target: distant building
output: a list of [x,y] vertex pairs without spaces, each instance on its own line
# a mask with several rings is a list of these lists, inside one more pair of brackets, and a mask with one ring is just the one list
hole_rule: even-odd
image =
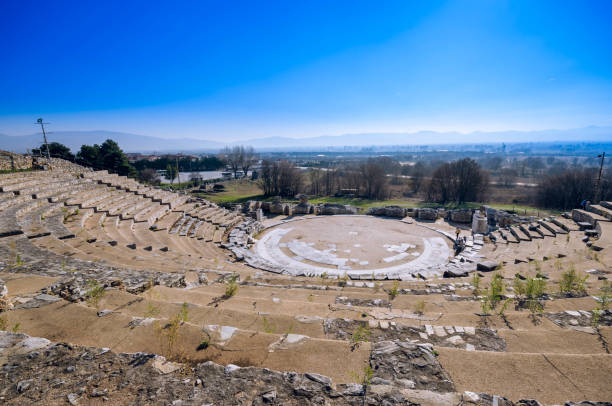
[[157,155],[149,155],[138,153],[126,153],[127,158],[130,163],[133,163],[140,160],[155,161],[157,160],[161,157]]

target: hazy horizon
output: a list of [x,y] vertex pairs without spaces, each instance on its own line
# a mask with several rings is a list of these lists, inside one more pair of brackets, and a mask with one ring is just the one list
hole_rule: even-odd
[[[369,147],[382,148],[392,146],[398,147],[448,145],[475,145],[540,143],[589,144],[605,144],[612,145],[612,127],[600,127],[593,126],[576,129],[562,130],[483,132],[466,133],[425,131],[413,133],[366,133],[302,138],[280,137],[266,137],[246,139],[236,141],[187,138],[166,138],[120,132],[98,131],[53,131],[47,134],[48,142],[58,142],[67,146],[75,153],[82,145],[100,144],[109,138],[114,140],[127,152],[205,152],[218,151],[224,147],[239,144],[252,146],[261,151],[281,150],[286,151],[299,151],[308,150]],[[0,133],[0,148],[22,153],[39,146],[42,140],[42,133],[19,136],[11,136]]]

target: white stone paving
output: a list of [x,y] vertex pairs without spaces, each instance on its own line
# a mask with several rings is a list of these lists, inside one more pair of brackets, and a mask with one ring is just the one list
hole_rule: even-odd
[[[377,279],[386,277],[407,279],[415,278],[417,273],[433,276],[440,273],[440,269],[446,264],[451,253],[446,241],[441,237],[431,237],[423,238],[423,253],[411,261],[388,267],[353,270],[347,265],[349,258],[338,257],[335,244],[329,244],[329,248],[325,250],[317,250],[310,244],[295,239],[285,245],[298,259],[288,257],[281,249],[280,240],[293,228],[272,228],[255,245],[254,251],[260,258],[290,274],[296,275],[319,276],[324,273],[332,276],[342,276],[346,273],[353,279],[365,278],[369,279],[374,275]],[[398,246],[387,246],[392,250],[406,250],[414,247],[414,245],[404,243]],[[322,264],[331,265],[337,268],[332,268],[304,263],[302,259]],[[360,265],[367,265],[367,261],[359,261]]]

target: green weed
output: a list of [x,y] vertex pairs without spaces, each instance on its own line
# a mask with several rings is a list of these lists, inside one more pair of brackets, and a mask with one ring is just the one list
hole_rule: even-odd
[[87,303],[97,309],[99,308],[99,302],[105,293],[105,287],[94,280],[90,280],[88,283],[89,290],[86,293],[86,299]]
[[574,265],[570,263],[570,268],[566,271],[562,273],[561,279],[559,283],[559,287],[560,293],[565,294],[577,294],[581,295],[586,293],[586,282],[588,275],[584,276],[580,276],[575,269]]
[[354,343],[364,342],[368,342],[370,338],[371,334],[371,332],[367,324],[360,324],[358,328],[354,331],[350,340]]

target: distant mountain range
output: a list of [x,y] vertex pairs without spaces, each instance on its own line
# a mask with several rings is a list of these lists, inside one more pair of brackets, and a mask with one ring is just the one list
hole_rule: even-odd
[[[109,138],[117,142],[122,149],[126,152],[161,152],[207,150],[218,150],[226,144],[211,141],[182,138],[178,139],[169,139],[111,131],[54,131],[47,134],[48,142],[58,142],[67,146],[75,153],[80,150],[81,145],[85,144],[89,145],[100,144]],[[0,149],[23,153],[28,149],[37,148],[41,145],[43,138],[42,133],[21,136],[10,136],[0,133]]]
[[[124,151],[149,153],[154,152],[216,152],[226,145],[250,145],[259,150],[313,150],[329,147],[366,147],[375,146],[453,144],[540,142],[612,142],[612,127],[589,126],[584,128],[561,130],[478,132],[467,133],[424,131],[412,133],[364,133],[333,136],[329,135],[305,138],[271,137],[246,140],[228,143],[203,139],[185,138],[171,139],[118,132],[104,131],[55,131],[47,135],[49,142],[59,142],[67,146],[76,153],[82,144],[99,144],[110,138],[117,142]],[[0,149],[22,153],[39,146],[42,141],[42,133],[22,136],[11,136],[0,133]]]

